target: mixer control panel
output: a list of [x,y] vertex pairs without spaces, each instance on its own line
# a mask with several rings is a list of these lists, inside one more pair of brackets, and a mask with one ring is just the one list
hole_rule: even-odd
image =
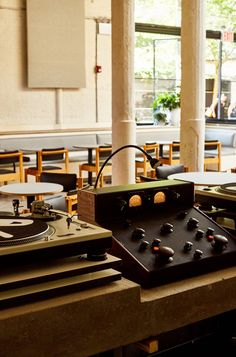
[[147,288],[215,270],[235,264],[236,252],[236,239],[229,233],[198,209],[194,207],[193,200],[194,196],[192,183],[165,180],[150,184],[148,183],[141,187],[136,184],[136,191],[131,184],[128,190],[126,185],[123,190],[114,188],[109,192],[100,190],[94,200],[95,204],[94,213],[95,220],[102,226],[112,231],[113,235],[113,242],[109,253],[122,259],[122,269],[123,275]]

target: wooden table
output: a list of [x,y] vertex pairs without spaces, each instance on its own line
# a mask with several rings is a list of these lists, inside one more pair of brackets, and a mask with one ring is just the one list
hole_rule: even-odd
[[40,196],[43,195],[56,193],[64,191],[63,190],[63,186],[59,184],[43,182],[34,182],[32,183],[16,183],[5,185],[1,187],[0,188],[0,193],[8,195],[27,196],[27,207],[31,209],[31,204],[36,198],[36,196]]
[[174,179],[193,182],[195,186],[215,186],[236,182],[236,173],[218,172],[184,172],[182,173],[178,173],[169,175],[167,179]]
[[[93,151],[100,146],[97,144],[91,144],[89,145],[74,145],[73,147],[77,149],[86,150],[87,150],[88,154],[88,159],[87,161],[89,165],[92,165],[93,161]],[[93,182],[92,177],[92,172],[88,172],[88,184],[92,186]]]

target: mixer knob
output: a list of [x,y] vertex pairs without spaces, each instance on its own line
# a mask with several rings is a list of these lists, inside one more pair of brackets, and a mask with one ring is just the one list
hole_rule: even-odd
[[204,231],[199,229],[198,229],[195,236],[197,238],[195,239],[199,239],[203,238],[204,234]]
[[184,247],[184,251],[190,251],[192,249],[193,243],[189,241],[186,241]]
[[157,238],[155,238],[152,242],[152,252],[155,254],[159,252],[159,247],[161,243],[161,240]]
[[199,224],[199,222],[196,218],[190,217],[187,223],[188,230],[189,229],[191,230],[197,228]]
[[148,241],[145,240],[141,242],[139,248],[140,251],[145,251],[149,246],[150,245]]
[[160,246],[159,248],[158,255],[163,261],[168,262],[172,262],[173,260],[174,251],[171,247],[165,246]]
[[210,227],[209,226],[206,232],[207,240],[209,241],[213,241],[214,239],[214,229]]
[[142,228],[138,228],[140,227],[136,228],[135,228],[132,234],[132,239],[136,240],[140,240],[144,238],[145,236],[145,230]]
[[170,223],[164,223],[161,228],[161,233],[165,234],[170,233],[174,232],[173,231],[173,225]]
[[213,246],[215,250],[220,252],[225,249],[226,249],[226,248],[228,244],[228,240],[225,236],[221,235],[216,235],[215,234],[214,239],[212,243],[212,247]]
[[194,258],[196,259],[200,259],[202,257],[203,253],[200,249],[196,249],[194,253]]
[[177,216],[178,219],[183,219],[187,216],[188,212],[186,211],[182,211],[178,213]]
[[214,233],[214,229],[210,227],[208,227],[206,233],[207,236],[212,236]]
[[177,192],[175,191],[171,191],[170,194],[170,198],[175,201],[177,201],[179,199],[181,195]]
[[131,226],[132,225],[132,221],[130,219],[126,219],[124,222],[124,227],[127,228]]
[[126,209],[128,205],[128,204],[124,199],[120,198],[119,197],[116,203],[117,207],[120,212],[124,212]]

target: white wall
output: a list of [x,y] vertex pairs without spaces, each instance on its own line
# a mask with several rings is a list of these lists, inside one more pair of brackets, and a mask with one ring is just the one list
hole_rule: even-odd
[[[111,0],[85,0],[85,38],[86,56],[85,60],[86,66],[86,88],[55,90],[57,89],[28,89],[27,84],[27,69],[26,2],[22,0],[0,0],[0,84],[0,131],[48,130],[53,129],[111,127],[111,35],[97,33],[97,22],[109,21],[111,14]],[[102,73],[95,74],[95,64],[102,65]]]

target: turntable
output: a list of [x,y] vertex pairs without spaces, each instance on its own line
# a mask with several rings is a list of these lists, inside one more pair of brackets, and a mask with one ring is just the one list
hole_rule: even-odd
[[236,207],[234,203],[236,200],[236,183],[229,183],[218,186],[210,187],[206,187],[202,189],[196,189],[195,192],[195,201],[198,202],[215,206],[219,208],[224,208],[232,210],[230,211],[235,211]]
[[14,305],[25,302],[69,292],[93,287],[120,279],[122,274],[115,269],[120,265],[121,260],[106,254],[112,243],[112,236],[111,231],[70,216],[66,217],[57,213],[55,220],[34,219],[32,214],[24,216],[0,215],[0,266],[1,270],[0,285],[0,301],[2,307]]

